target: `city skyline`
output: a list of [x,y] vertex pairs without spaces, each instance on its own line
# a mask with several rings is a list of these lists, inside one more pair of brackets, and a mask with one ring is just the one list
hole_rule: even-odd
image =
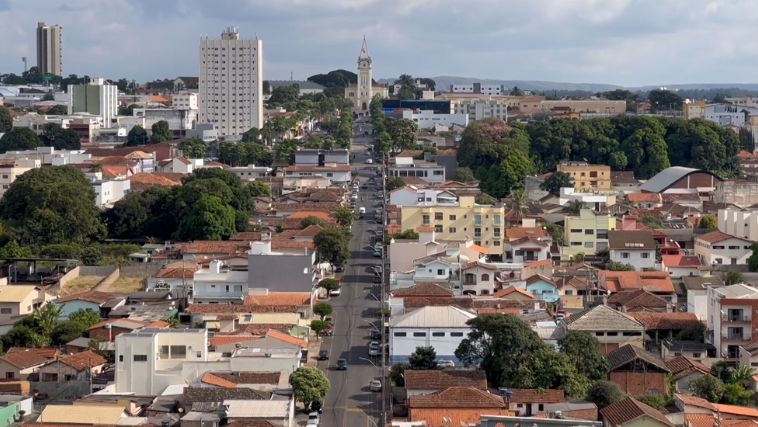
[[168,1],[157,4],[144,1],[85,1],[70,5],[50,5],[42,1],[0,0],[0,21],[7,23],[0,28],[0,73],[23,72],[22,56],[34,58],[36,23],[40,20],[66,28],[63,44],[65,73],[113,78],[124,77],[141,81],[197,74],[197,42],[203,35],[215,36],[228,26],[237,26],[243,38],[261,37],[267,46],[264,62],[266,79],[300,79],[339,68],[351,70],[364,33],[370,43],[376,63],[375,78],[389,78],[406,72],[415,76],[451,75],[484,78],[603,83],[630,86],[682,83],[757,83],[752,74],[758,53],[748,42],[758,10],[758,5],[750,2],[677,1],[665,2],[643,1],[505,2],[483,0],[464,6],[438,0],[392,2],[336,0],[316,3],[288,0],[269,2],[253,0],[245,2]]

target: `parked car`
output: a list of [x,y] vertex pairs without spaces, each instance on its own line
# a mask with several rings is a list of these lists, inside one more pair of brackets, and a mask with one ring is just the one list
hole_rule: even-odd
[[378,392],[382,390],[382,384],[380,380],[374,379],[369,382],[369,388],[371,391]]
[[320,416],[318,412],[317,411],[313,411],[309,413],[308,418],[308,423],[311,424],[319,425],[320,423]]
[[341,288],[336,288],[338,289],[333,289],[329,291],[329,295],[332,296],[340,296],[341,294]]
[[338,266],[336,267],[335,267],[334,271],[337,272],[343,272],[345,271],[344,266]]
[[373,164],[373,159],[369,158],[365,160],[365,164]]
[[346,359],[342,358],[337,360],[336,369],[339,370],[347,370],[347,363]]
[[314,411],[318,412],[319,414],[322,413],[322,402],[320,401],[315,401],[311,403],[311,410]]
[[448,360],[442,359],[437,361],[437,366],[440,368],[453,368],[455,367],[455,363],[451,360]]
[[325,350],[321,350],[318,354],[318,360],[328,360],[329,356],[328,353],[329,352]]
[[373,340],[380,340],[382,336],[381,332],[375,329],[372,329],[370,334],[370,338]]
[[373,253],[373,256],[379,258],[383,257],[382,256],[382,251],[380,248],[379,250],[375,249]]

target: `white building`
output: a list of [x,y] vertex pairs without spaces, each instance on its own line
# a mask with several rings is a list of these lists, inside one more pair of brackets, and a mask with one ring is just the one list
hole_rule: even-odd
[[699,236],[695,236],[694,243],[694,249],[695,255],[699,256],[706,266],[717,264],[738,265],[744,265],[752,254],[751,241],[718,231],[713,231]]
[[92,80],[89,84],[73,85],[68,86],[68,94],[69,98],[68,107],[68,114],[83,113],[88,113],[100,117],[105,128],[112,127],[118,114],[118,91],[117,86],[106,84],[102,78],[97,78]]
[[116,358],[115,385],[117,393],[133,393],[137,395],[159,395],[170,385],[187,383],[182,373],[183,363],[188,362],[208,362],[207,343],[207,329],[143,329],[138,331],[116,336]]
[[130,190],[130,185],[131,181],[127,179],[123,179],[119,180],[98,180],[93,182],[93,189],[96,195],[96,205],[101,208],[112,207],[114,203],[122,199]]
[[246,166],[232,167],[226,170],[233,173],[239,177],[243,181],[254,181],[257,179],[264,178],[272,173],[272,168],[265,166],[255,166],[254,163]]
[[396,189],[390,192],[390,200],[388,204],[398,206],[412,206],[425,205],[434,206],[438,205],[449,206],[458,206],[458,201],[457,196],[451,192],[446,190],[426,189],[419,189],[414,186],[407,185]]
[[172,95],[172,106],[177,109],[184,110],[198,110],[198,94],[193,92],[183,92]]
[[389,176],[393,178],[417,177],[430,184],[440,184],[445,182],[445,167],[433,162],[429,162],[420,160],[416,160],[411,157],[396,157],[394,163],[390,164],[389,169]]
[[193,277],[194,284],[193,289],[193,302],[198,303],[234,303],[241,304],[248,293],[248,271],[234,271],[223,265],[223,261],[215,260],[209,263],[209,268],[196,271]]
[[753,336],[756,332],[752,326],[754,311],[758,304],[758,289],[744,284],[738,284],[716,288],[707,287],[707,296],[708,312],[706,342],[713,344],[718,352],[717,356],[732,358],[739,358],[739,346],[747,344],[754,341]]
[[724,233],[754,241],[758,241],[758,209],[741,209],[731,207],[718,210],[718,230]]
[[261,39],[241,40],[237,28],[227,28],[221,35],[220,39],[202,38],[199,44],[199,95],[198,99],[199,123],[209,123],[216,126],[219,136],[235,136],[240,135],[253,127],[259,128],[263,127],[263,80],[262,43]]
[[495,277],[498,269],[495,265],[477,261],[473,261],[466,264],[461,267],[462,290],[462,294],[467,295],[490,295],[495,293]]
[[410,355],[419,347],[430,346],[434,348],[439,359],[457,360],[454,354],[461,341],[466,338],[471,329],[465,322],[477,316],[472,313],[453,306],[426,306],[411,312],[391,317],[390,321],[389,350],[391,363],[407,363]]
[[619,263],[632,265],[636,271],[641,271],[655,268],[656,262],[656,244],[650,231],[634,230],[608,230],[608,243],[610,261]]
[[409,110],[402,110],[402,117],[404,119],[411,120],[415,122],[420,130],[429,130],[433,129],[438,125],[448,128],[452,127],[454,125],[464,127],[468,126],[469,121],[468,114],[463,113],[457,114],[438,114],[431,110],[419,110],[415,111]]
[[284,168],[284,187],[288,188],[294,185],[287,181],[302,179],[307,179],[322,178],[328,180],[330,184],[343,184],[351,182],[351,170],[349,165],[327,164],[322,166],[318,165],[298,165],[288,166]]
[[455,85],[451,85],[450,92],[455,93],[472,93],[487,95],[492,95],[499,96],[504,94],[504,90],[502,85],[494,84],[483,84],[479,82],[475,83]]
[[751,107],[743,106],[736,106],[728,104],[708,104],[706,106],[704,116],[705,120],[710,121],[719,125],[724,126],[744,127],[746,122],[746,112],[750,115],[754,115],[758,110]]
[[569,187],[564,187],[560,189],[560,192],[558,204],[562,206],[572,202],[577,202],[582,203],[582,208],[591,209],[597,212],[603,211],[606,207],[616,205],[616,195],[610,192],[606,193],[594,192],[585,192],[577,191],[573,188]]

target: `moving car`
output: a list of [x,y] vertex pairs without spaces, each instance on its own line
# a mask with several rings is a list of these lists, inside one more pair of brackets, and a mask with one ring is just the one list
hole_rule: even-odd
[[373,164],[373,159],[369,158],[365,160],[365,164]]
[[361,218],[361,219],[365,216],[366,212],[366,208],[364,207],[360,207],[359,210],[359,218]]
[[382,390],[382,384],[380,380],[374,379],[369,382],[369,388],[371,391],[378,392]]
[[328,352],[325,350],[320,350],[318,354],[318,360],[328,360],[329,356],[328,357]]
[[451,360],[447,360],[443,359],[437,361],[437,367],[442,368],[453,368],[455,367],[455,363]]
[[347,368],[347,363],[346,359],[342,358],[337,360],[336,369],[339,370],[346,370]]

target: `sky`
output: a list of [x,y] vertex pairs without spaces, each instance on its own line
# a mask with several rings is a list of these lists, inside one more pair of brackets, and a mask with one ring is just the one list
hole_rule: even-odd
[[30,67],[36,64],[35,30],[38,20],[63,26],[63,73],[144,81],[186,75],[197,75],[197,48],[200,37],[218,37],[226,26],[238,26],[242,37],[263,39],[264,79],[300,79],[339,68],[354,70],[364,34],[367,38],[376,78],[395,77],[403,72],[419,77],[446,75],[496,79],[618,84],[625,86],[659,85],[681,83],[758,83],[758,43],[754,43],[758,19],[758,2],[751,0],[708,1],[702,0],[419,0],[66,0],[0,0],[0,73],[23,72],[22,56],[26,56]]

